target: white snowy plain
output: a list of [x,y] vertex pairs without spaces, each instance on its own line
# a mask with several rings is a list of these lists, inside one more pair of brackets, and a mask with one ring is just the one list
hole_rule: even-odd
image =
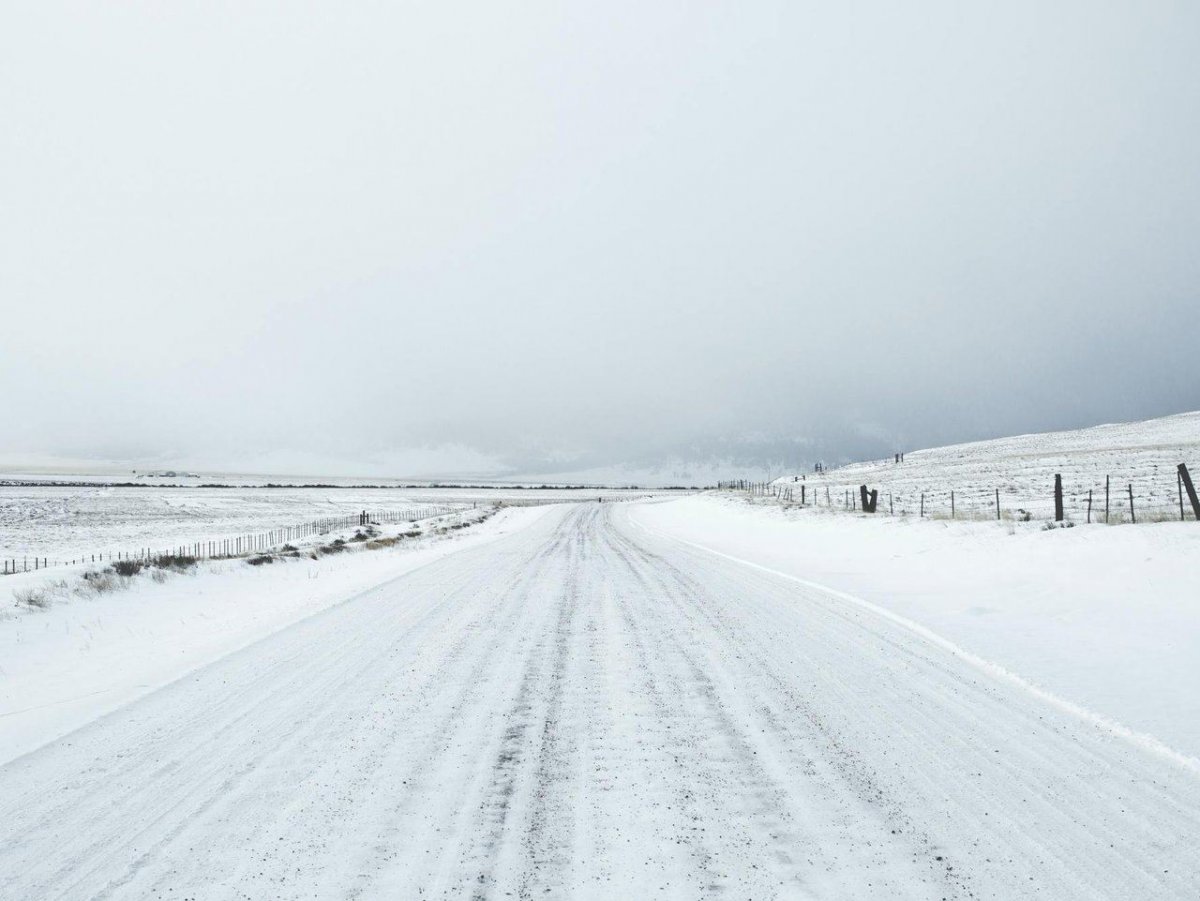
[[234,480],[213,479],[212,487],[149,484],[126,488],[86,483],[99,476],[84,474],[70,475],[84,484],[5,484],[0,473],[0,560],[15,560],[17,567],[34,566],[31,557],[67,560],[99,554],[134,553],[145,547],[157,550],[297,525],[311,520],[352,515],[362,511],[417,512],[430,506],[468,509],[500,502],[518,505],[628,496],[631,492],[615,489],[592,490],[493,488],[361,488],[247,487]]
[[[1200,895],[1200,775],[1192,763],[1155,742],[1138,739],[971,657],[945,639],[882,608],[769,570],[785,563],[733,560],[736,537],[757,521],[765,542],[778,514],[707,499],[653,504],[591,504],[515,511],[441,544],[435,560],[378,551],[332,558],[348,570],[340,587],[308,600],[300,563],[195,576],[212,588],[178,628],[150,611],[153,600],[114,596],[109,627],[60,646],[54,608],[46,612],[43,633],[27,632],[22,693],[65,666],[64,684],[83,679],[58,653],[72,647],[77,658],[114,648],[94,673],[138,672],[140,655],[166,639],[185,643],[211,610],[229,626],[201,656],[185,661],[165,654],[146,685],[126,686],[125,702],[79,700],[78,722],[92,702],[92,722],[66,734],[53,723],[42,746],[0,766],[0,896],[16,898],[704,898],[1193,898]],[[227,608],[266,603],[289,609],[260,622]],[[813,527],[841,528],[838,517],[812,517]],[[162,630],[129,635],[144,618]],[[699,537],[680,524],[708,523]]]

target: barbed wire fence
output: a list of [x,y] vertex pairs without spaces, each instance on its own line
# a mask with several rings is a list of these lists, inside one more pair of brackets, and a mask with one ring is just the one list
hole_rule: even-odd
[[69,565],[133,560],[146,562],[169,559],[213,560],[238,558],[271,551],[295,541],[299,542],[356,527],[413,522],[471,510],[469,506],[443,506],[433,505],[410,508],[403,510],[365,511],[354,514],[319,518],[292,525],[261,531],[172,545],[166,548],[141,547],[134,550],[105,551],[62,558],[43,556],[5,557],[0,575],[9,575]]
[[1079,523],[1134,524],[1139,522],[1200,521],[1200,500],[1187,465],[1180,462],[1172,475],[1125,477],[1106,475],[1102,481],[1055,473],[1054,480],[1039,493],[1027,478],[1019,482],[1007,481],[998,484],[950,487],[932,483],[898,485],[881,479],[875,486],[838,478],[837,470],[827,471],[810,480],[804,475],[791,483],[733,480],[718,482],[718,489],[774,498],[782,504],[856,512],[943,519],[1033,521],[1070,524]]

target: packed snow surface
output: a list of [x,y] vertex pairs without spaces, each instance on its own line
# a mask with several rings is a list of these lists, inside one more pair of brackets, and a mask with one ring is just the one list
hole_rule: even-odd
[[555,506],[519,530],[428,563],[271,634],[0,768],[0,896],[16,898],[704,898],[1193,898],[1200,895],[1200,779],[1195,768],[986,669],[880,610],[633,522],[627,504]]
[[938,520],[830,513],[729,494],[716,494],[665,504],[639,505],[633,516],[639,524],[783,573],[850,594],[924,627],[1031,683],[1135,731],[1145,733],[1189,757],[1200,758],[1200,591],[1200,522],[1173,522],[1114,528],[1097,525],[1047,530],[1037,523]]

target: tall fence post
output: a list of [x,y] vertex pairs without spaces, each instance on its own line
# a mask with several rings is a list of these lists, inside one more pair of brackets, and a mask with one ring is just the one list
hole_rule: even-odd
[[995,491],[996,517],[998,521],[1001,519],[1000,498],[999,494],[999,490],[997,487]]
[[1062,479],[1061,474],[1056,474],[1054,486],[1055,518],[1055,522],[1061,522],[1064,518],[1062,487]]
[[1110,506],[1110,476],[1106,475],[1105,492],[1105,523],[1109,524]]
[[1134,498],[1132,490],[1132,484],[1128,483],[1128,493],[1130,510],[1131,522],[1132,524],[1136,524],[1136,518],[1134,506]]
[[1187,494],[1192,507],[1195,519],[1200,522],[1200,499],[1195,488],[1185,463],[1180,463],[1178,469],[1179,477]]

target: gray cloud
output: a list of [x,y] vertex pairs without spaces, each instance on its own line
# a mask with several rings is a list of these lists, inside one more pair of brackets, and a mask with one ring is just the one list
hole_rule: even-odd
[[837,5],[757,2],[746,4],[395,4],[388,7],[38,4],[0,12],[0,303],[0,391],[6,410],[0,451],[136,459],[181,458],[214,465],[340,465],[344,471],[552,471],[694,459],[802,464],[998,434],[1156,415],[1200,406],[1200,358],[1194,353],[1200,254],[1200,9],[1189,3]]

